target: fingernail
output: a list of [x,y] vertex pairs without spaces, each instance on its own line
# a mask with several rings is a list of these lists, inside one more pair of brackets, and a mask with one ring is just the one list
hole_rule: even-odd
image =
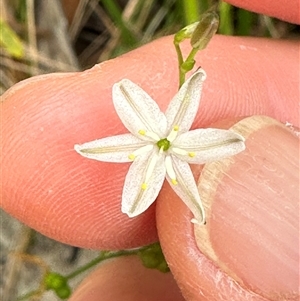
[[216,162],[206,164],[201,174],[198,185],[202,200],[207,211],[207,226],[195,226],[195,235],[198,248],[207,256],[224,272],[230,276],[243,287],[269,300],[296,300],[299,296],[298,288],[299,282],[299,149],[299,139],[290,129],[273,119],[262,116],[254,116],[242,120],[231,128],[246,138],[246,150],[236,156]]

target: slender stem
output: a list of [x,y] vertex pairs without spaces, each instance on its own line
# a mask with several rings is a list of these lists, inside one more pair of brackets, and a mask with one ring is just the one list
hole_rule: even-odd
[[175,49],[177,54],[178,65],[179,73],[179,89],[184,82],[185,80],[185,75],[182,71],[181,69],[181,65],[182,65],[184,61],[183,60],[183,56],[181,50],[179,46],[179,43],[174,42]]
[[41,293],[41,290],[34,290],[32,291],[27,293],[22,296],[18,297],[16,300],[16,301],[20,301],[28,299],[32,297]]
[[174,43],[175,49],[177,54],[178,62],[179,67],[183,62],[183,56],[180,48],[178,43]]
[[179,89],[182,86],[185,81],[186,73],[191,70],[185,70],[183,67],[182,69],[182,64],[187,62],[191,62],[193,61],[196,54],[199,50],[198,48],[192,48],[192,49],[185,61],[179,65]]
[[196,54],[199,50],[198,48],[192,48],[192,49],[187,58],[186,57],[186,61],[194,60],[194,58]]
[[185,81],[185,78],[186,72],[183,72],[181,68],[179,68],[179,74],[180,72],[179,77],[179,90],[180,88],[184,83]]
[[105,260],[121,256],[127,256],[136,254],[141,251],[145,249],[147,249],[153,245],[157,244],[155,243],[153,244],[147,245],[139,248],[127,250],[111,251],[102,251],[100,255],[96,258],[90,262],[74,271],[68,275],[65,276],[66,279],[70,279],[73,278],[89,269],[99,263]]
[[96,258],[90,262],[83,266],[79,268],[73,272],[68,275],[65,276],[66,279],[71,279],[82,273],[99,263],[107,259],[115,258],[115,257],[132,255],[137,253],[140,249],[137,249],[133,250],[124,250],[113,252],[101,252],[101,254]]
[[[63,277],[67,280],[71,279],[84,272],[91,268],[97,264],[105,260],[121,256],[128,256],[137,254],[142,251],[149,248],[158,243],[152,243],[154,244],[147,245],[139,248],[127,250],[113,251],[102,251],[100,255],[96,258],[90,262],[74,271],[68,275],[67,275]],[[39,288],[41,289],[34,290],[29,292],[24,295],[19,297],[16,301],[20,301],[28,299],[36,295],[43,293],[44,289]]]

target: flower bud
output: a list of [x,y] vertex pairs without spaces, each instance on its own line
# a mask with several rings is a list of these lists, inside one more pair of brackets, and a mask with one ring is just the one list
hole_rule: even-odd
[[191,46],[194,48],[201,50],[205,48],[213,36],[216,32],[218,28],[219,22],[219,18],[216,12],[212,11],[208,11],[210,12],[205,13],[195,29],[194,30],[191,39]]
[[199,21],[188,25],[180,30],[180,31],[175,34],[174,39],[174,43],[177,44],[181,43],[182,41],[186,39],[191,38],[195,30],[199,23]]
[[57,273],[49,272],[51,273],[47,273],[44,278],[44,282],[46,289],[51,289],[56,290],[60,288],[65,286],[67,283],[67,279],[63,276]]
[[55,290],[56,295],[61,299],[65,299],[69,298],[71,294],[71,290],[68,284],[66,284],[66,285]]

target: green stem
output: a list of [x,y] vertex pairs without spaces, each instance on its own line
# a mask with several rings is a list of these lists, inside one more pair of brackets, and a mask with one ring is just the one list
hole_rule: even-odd
[[36,290],[29,292],[25,294],[24,295],[17,298],[16,301],[20,301],[28,299],[32,297],[41,293],[41,291],[39,290]]
[[140,249],[136,249],[134,250],[124,250],[113,252],[101,252],[100,256],[99,256],[90,262],[83,266],[79,268],[73,272],[68,275],[65,276],[66,279],[71,279],[82,273],[96,265],[101,262],[107,259],[115,258],[115,257],[132,255],[137,253]]
[[181,68],[179,68],[180,72],[179,79],[179,90],[180,88],[184,83],[185,81],[185,74],[187,73],[182,72]]
[[[192,49],[187,58],[186,57],[186,62],[189,61],[194,60],[194,58],[196,54],[199,50],[198,48],[192,48]],[[185,73],[187,73],[186,71]]]
[[[102,251],[100,255],[96,258],[90,262],[71,273],[69,275],[63,276],[66,280],[69,280],[86,271],[101,262],[105,260],[121,256],[125,256],[136,255],[140,252],[147,249],[158,243],[154,243],[149,245],[134,249],[128,250],[123,250],[112,252],[114,251]],[[34,290],[25,294],[17,299],[16,301],[20,301],[25,300],[38,294],[42,293],[41,289],[37,289],[39,290]]]
[[178,63],[179,75],[179,89],[184,82],[185,80],[185,75],[182,71],[181,69],[181,65],[182,65],[184,61],[183,60],[183,56],[181,50],[179,46],[179,43],[176,43],[174,40],[175,51],[176,49]]
[[[188,56],[184,62],[180,64],[179,69],[179,88],[182,86],[185,81],[186,75],[188,71],[192,70],[192,69],[194,66],[195,61],[194,58],[196,54],[199,50],[199,48],[192,48],[192,49]],[[185,68],[188,64],[189,66],[189,68]]]
[[156,243],[148,245],[136,249],[115,251],[102,251],[100,255],[96,258],[90,262],[74,271],[68,275],[64,277],[69,280],[69,279],[73,278],[91,268],[101,262],[108,259],[115,258],[121,256],[125,256],[134,255],[143,250],[147,249],[152,246],[156,244]]

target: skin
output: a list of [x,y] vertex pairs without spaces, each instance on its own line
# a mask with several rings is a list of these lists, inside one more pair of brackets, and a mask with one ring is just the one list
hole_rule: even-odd
[[[120,211],[120,196],[128,165],[96,162],[81,157],[73,151],[73,144],[127,132],[113,109],[111,98],[111,86],[122,78],[128,78],[138,84],[156,100],[163,111],[178,88],[176,59],[171,37],[162,38],[118,58],[101,64],[82,73],[54,74],[33,78],[18,84],[3,95],[1,123],[1,156],[2,176],[1,205],[4,210],[33,228],[59,241],[83,247],[97,249],[118,249],[135,247],[160,240],[172,273],[159,276],[155,271],[143,269],[136,258],[121,258],[107,262],[87,278],[69,300],[122,300],[126,291],[131,300],[163,300],[246,300],[257,301],[298,300],[298,284],[299,248],[297,244],[299,214],[297,190],[299,183],[298,138],[290,129],[281,125],[287,121],[299,128],[298,103],[299,99],[298,42],[247,38],[216,36],[196,60],[209,74],[204,86],[199,112],[192,128],[214,126],[226,129],[241,120],[235,127],[245,135],[247,149],[220,169],[212,164],[194,167],[195,176],[208,214],[206,230],[195,227],[190,223],[191,213],[166,184],[154,205],[138,218],[130,219]],[[265,2],[256,1],[248,8],[299,23],[292,8],[277,9]],[[247,119],[243,116],[266,115],[273,118]],[[205,175],[209,175],[211,189],[205,192]],[[133,289],[128,291],[128,287],[139,287],[138,293]],[[184,44],[186,54],[190,45]],[[165,292],[160,286],[164,282]]]

